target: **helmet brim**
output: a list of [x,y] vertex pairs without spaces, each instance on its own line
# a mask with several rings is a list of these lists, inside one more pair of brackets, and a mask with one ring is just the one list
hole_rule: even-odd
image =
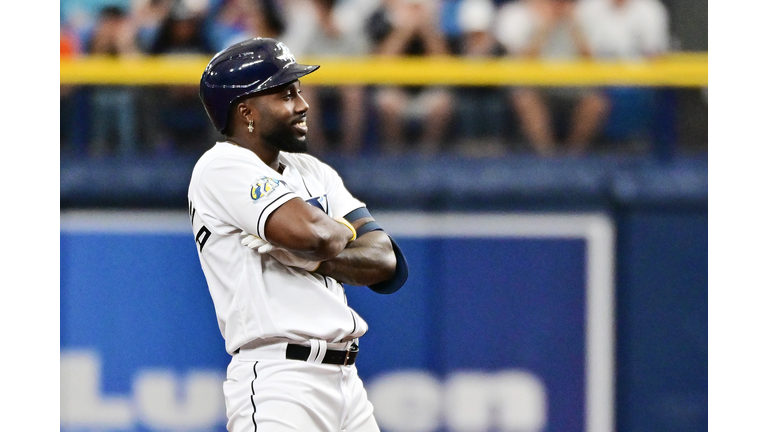
[[252,90],[237,97],[236,99],[241,99],[245,96],[251,96],[264,91],[290,83],[317,70],[321,66],[317,65],[305,65],[296,63],[292,63],[287,65],[279,72],[270,77]]

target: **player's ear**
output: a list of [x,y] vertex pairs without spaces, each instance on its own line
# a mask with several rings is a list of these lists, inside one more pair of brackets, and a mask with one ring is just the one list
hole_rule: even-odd
[[259,98],[250,97],[252,98],[247,98],[237,103],[235,107],[235,116],[237,121],[248,125],[250,120],[258,124],[260,119],[261,108],[256,104],[259,102]]
[[245,100],[239,102],[235,108],[235,114],[238,121],[248,123],[248,119],[253,119],[253,109],[247,104]]

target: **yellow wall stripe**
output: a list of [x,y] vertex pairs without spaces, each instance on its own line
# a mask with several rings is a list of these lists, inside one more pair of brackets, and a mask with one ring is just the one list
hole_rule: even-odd
[[[688,53],[668,56],[650,61],[630,63],[612,62],[540,62],[509,59],[493,60],[478,60],[454,57],[428,59],[422,58],[389,58],[373,57],[351,58],[301,58],[300,63],[321,65],[321,69],[301,80],[305,84],[328,85],[344,84],[491,85],[589,86],[594,85],[627,85],[650,86],[702,87],[708,86],[708,53]],[[140,57],[129,59],[116,59],[93,57],[84,57],[60,60],[60,84],[81,84],[106,85],[110,84],[141,85],[183,84],[196,85],[210,57],[176,56],[172,57]]]

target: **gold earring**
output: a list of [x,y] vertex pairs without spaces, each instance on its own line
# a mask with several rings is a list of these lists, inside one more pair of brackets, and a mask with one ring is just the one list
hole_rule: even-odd
[[254,129],[253,122],[253,120],[249,120],[248,129],[249,133],[252,133]]

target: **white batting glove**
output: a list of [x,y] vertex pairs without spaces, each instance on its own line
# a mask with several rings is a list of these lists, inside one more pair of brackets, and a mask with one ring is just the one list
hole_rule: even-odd
[[255,250],[260,253],[267,253],[275,248],[274,245],[270,244],[265,240],[244,231],[242,231],[240,236],[244,237],[241,240],[241,244]]
[[241,235],[243,238],[240,243],[262,254],[268,254],[274,258],[283,265],[293,267],[300,268],[311,272],[317,270],[321,263],[317,261],[312,261],[298,257],[289,251],[275,246],[269,243],[265,240],[242,231]]

